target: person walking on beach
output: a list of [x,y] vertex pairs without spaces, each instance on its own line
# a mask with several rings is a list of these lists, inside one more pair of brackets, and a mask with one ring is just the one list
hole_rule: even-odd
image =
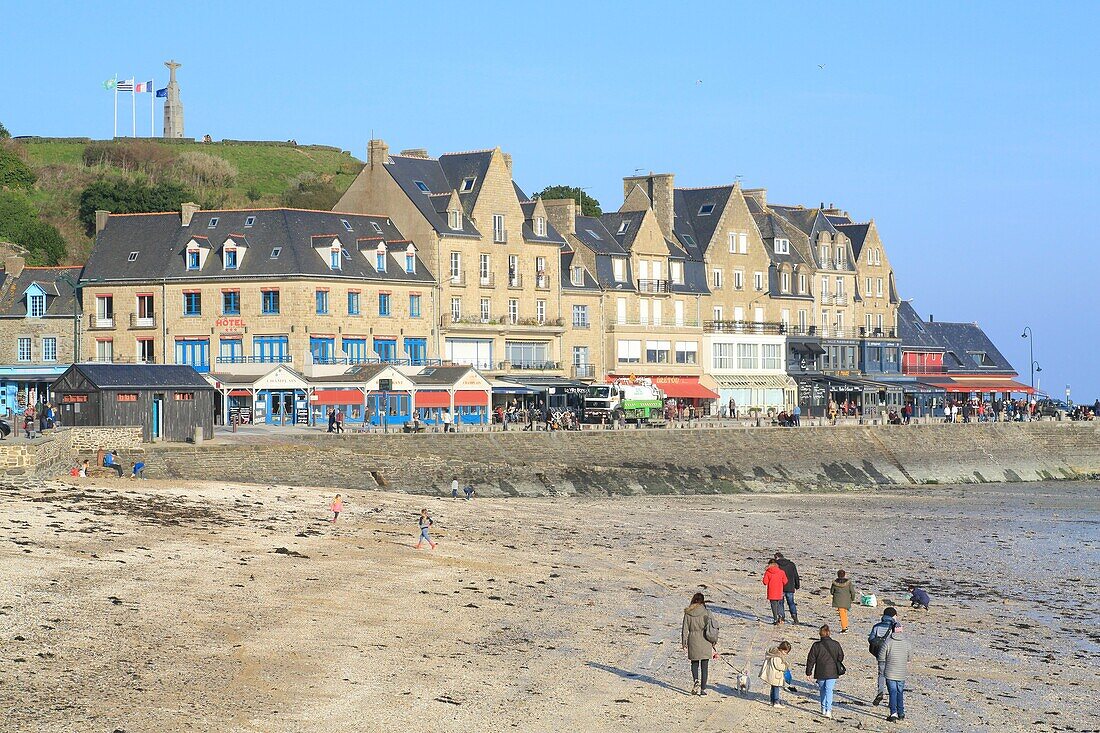
[[759,677],[770,686],[770,700],[772,707],[782,707],[780,700],[780,692],[790,668],[786,657],[791,650],[791,644],[784,640],[778,646],[768,649]]
[[[877,660],[883,644],[888,640],[896,624],[897,609],[893,607],[887,607],[883,612],[881,620],[872,627],[868,636],[869,652]],[[885,662],[878,661],[878,674],[876,696],[873,701],[874,706],[880,705],[887,692],[887,684],[885,674]]]
[[766,595],[770,605],[773,619],[772,625],[781,625],[784,621],[784,588],[788,581],[787,576],[774,557],[768,560],[767,567],[763,575],[762,582],[766,587]]
[[331,522],[335,523],[343,509],[343,501],[341,495],[337,494],[331,503],[330,508],[334,515]]
[[845,570],[837,570],[837,577],[832,583],[830,589],[832,597],[832,605],[838,612],[841,626],[840,633],[847,633],[849,622],[848,617],[849,611],[856,598],[856,592],[851,580],[847,578]]
[[457,476],[453,476],[451,483],[451,497],[454,499],[458,499],[459,483]]
[[693,681],[692,695],[706,695],[709,661],[714,654],[718,636],[718,626],[706,605],[704,595],[698,592],[693,595],[690,605],[685,609],[682,626],[682,648],[688,653]]
[[907,673],[907,665],[911,657],[911,645],[900,624],[896,624],[890,636],[883,645],[878,656],[879,663],[884,666],[887,687],[889,694],[889,712],[887,722],[895,722],[905,719],[904,702],[904,686]]
[[[787,581],[783,590],[783,595],[794,624],[798,624],[798,613],[794,598],[795,591],[800,588],[800,581],[795,563],[785,558],[781,552],[776,552],[774,556],[777,563],[787,577]],[[781,605],[780,614],[783,618],[783,609]]]
[[819,631],[820,639],[812,645],[807,656],[806,669],[806,677],[816,682],[819,689],[819,698],[822,714],[828,718],[832,718],[833,697],[837,679],[847,671],[843,665],[844,653],[840,644],[830,637],[830,628],[827,624],[820,627]]
[[436,545],[430,537],[429,532],[434,523],[426,508],[423,508],[418,523],[420,533],[418,541],[416,545],[416,549],[420,549],[422,542],[427,541],[431,549],[435,549]]

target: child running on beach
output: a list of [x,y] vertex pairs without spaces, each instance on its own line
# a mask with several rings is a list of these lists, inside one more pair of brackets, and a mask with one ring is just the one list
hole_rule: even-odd
[[330,508],[334,515],[331,522],[335,523],[343,509],[343,503],[341,494],[337,494],[331,503]]
[[423,508],[418,521],[420,532],[418,541],[416,545],[416,549],[420,549],[422,542],[427,541],[433,551],[437,545],[430,539],[429,530],[434,523],[426,508]]

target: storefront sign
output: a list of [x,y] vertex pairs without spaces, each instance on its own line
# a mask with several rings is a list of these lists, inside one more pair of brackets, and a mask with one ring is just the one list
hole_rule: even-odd
[[224,328],[242,328],[247,327],[244,318],[233,318],[223,317],[215,320],[215,327]]

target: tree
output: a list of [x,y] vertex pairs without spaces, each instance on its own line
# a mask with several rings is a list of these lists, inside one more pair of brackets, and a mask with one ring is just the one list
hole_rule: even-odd
[[36,210],[27,198],[21,192],[0,190],[0,240],[8,240],[15,242],[20,236],[37,218]]
[[291,181],[289,186],[282,196],[283,205],[292,208],[324,210],[331,210],[340,198],[341,194],[332,181],[309,172],[304,172]]
[[99,179],[88,186],[80,194],[79,218],[90,236],[95,233],[95,212],[100,209],[118,213],[140,213],[159,212],[179,210],[182,203],[193,198],[192,193],[179,184],[171,182],[163,182],[153,186],[137,181]]
[[10,133],[1,121],[0,123],[0,140],[7,139],[11,137]]
[[9,146],[0,146],[0,188],[6,187],[11,188],[21,188],[28,189],[32,187],[37,179],[35,174],[19,156]]
[[589,195],[581,188],[562,185],[553,185],[543,189],[536,196],[543,199],[572,199],[580,204],[582,216],[600,216],[602,211],[599,201]]
[[0,240],[8,240],[27,249],[27,262],[32,265],[55,265],[66,256],[66,242],[55,227],[43,221],[39,220],[35,208],[23,194],[18,192],[0,190]]

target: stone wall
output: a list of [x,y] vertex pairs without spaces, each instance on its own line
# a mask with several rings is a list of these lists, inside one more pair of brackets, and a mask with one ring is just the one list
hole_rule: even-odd
[[0,444],[0,476],[49,476],[66,472],[83,458],[95,459],[96,452],[100,449],[117,449],[126,459],[142,453],[142,428],[138,426],[122,427],[64,427],[49,431],[44,435],[35,439],[18,441],[10,439]]
[[944,483],[1051,480],[1100,475],[1100,423],[1049,422],[1028,424],[879,426],[786,429],[646,430],[598,431],[575,433],[504,433],[319,435],[261,443],[150,446],[147,450],[150,477],[321,486],[345,489],[386,489],[431,494],[448,493],[452,475],[487,495],[725,493],[745,491],[839,490]]

